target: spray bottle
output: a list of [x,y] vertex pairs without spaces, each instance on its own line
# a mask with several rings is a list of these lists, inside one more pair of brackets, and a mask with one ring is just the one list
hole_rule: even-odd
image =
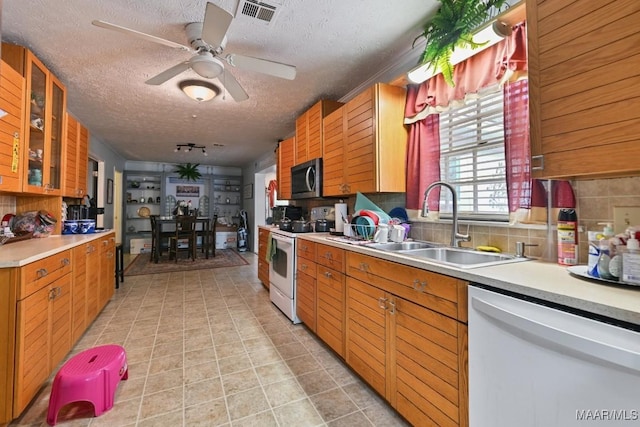
[[578,232],[577,215],[575,209],[570,209],[564,208],[559,211],[557,226],[558,258],[558,263],[562,265],[576,265],[578,261]]

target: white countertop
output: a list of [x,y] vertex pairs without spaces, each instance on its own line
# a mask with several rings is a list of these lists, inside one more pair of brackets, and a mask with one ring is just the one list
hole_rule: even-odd
[[34,238],[0,246],[0,268],[19,267],[31,263],[92,240],[99,239],[113,230],[105,230],[100,232],[88,234],[56,235],[52,235],[45,238]]
[[387,252],[328,239],[328,233],[305,233],[297,234],[298,238],[306,239],[316,242],[334,246],[388,260],[477,283],[559,304],[603,316],[640,325],[640,287],[617,285],[608,285],[578,278],[570,275],[565,267],[552,263],[535,260],[469,269],[462,269],[443,265],[394,252]]

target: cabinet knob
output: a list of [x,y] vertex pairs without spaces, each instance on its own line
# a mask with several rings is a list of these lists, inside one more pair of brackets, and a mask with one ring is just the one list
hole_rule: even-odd
[[45,277],[48,273],[46,269],[44,268],[40,268],[42,269],[37,270],[36,274],[37,276],[37,278],[41,278]]
[[325,271],[324,275],[326,276],[324,277],[330,278],[332,277],[332,273],[328,271]]
[[301,270],[306,270],[308,267],[306,264],[301,264]]
[[426,288],[427,284],[426,282],[423,282],[418,279],[414,279],[413,284],[413,289],[419,292],[424,292],[425,288]]
[[325,254],[325,258],[328,260],[332,260],[332,254],[330,252],[326,252]]
[[367,263],[360,263],[359,268],[361,271],[365,272],[370,269]]
[[63,258],[61,261],[62,266],[66,266],[70,264],[70,260],[67,258]]

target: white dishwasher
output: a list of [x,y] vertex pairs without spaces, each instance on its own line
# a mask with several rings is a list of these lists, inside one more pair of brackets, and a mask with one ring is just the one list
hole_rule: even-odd
[[640,426],[640,334],[633,325],[617,326],[586,317],[471,285],[468,292],[469,302],[468,336],[469,340],[469,415],[471,427],[505,427]]

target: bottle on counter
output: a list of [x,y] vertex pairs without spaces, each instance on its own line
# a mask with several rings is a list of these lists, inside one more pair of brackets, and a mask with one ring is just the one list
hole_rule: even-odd
[[626,252],[623,253],[622,266],[622,281],[627,283],[640,284],[640,242],[633,234],[627,241],[627,245]]
[[576,265],[578,261],[578,232],[577,215],[575,209],[564,208],[559,210],[557,225],[558,262],[560,265]]

